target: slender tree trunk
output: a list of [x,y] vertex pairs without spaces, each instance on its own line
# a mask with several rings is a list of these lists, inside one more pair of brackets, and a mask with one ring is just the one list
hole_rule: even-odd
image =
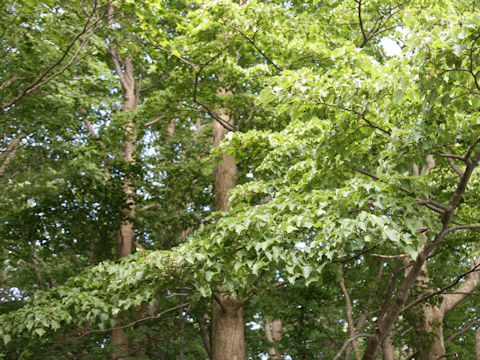
[[[135,238],[133,219],[135,215],[135,189],[128,176],[123,185],[124,198],[128,205],[126,212],[126,219],[121,223],[117,238],[117,257],[119,258],[127,256],[131,254]],[[135,165],[136,140],[137,134],[135,122],[132,116],[127,115],[127,120],[123,126],[124,136],[122,147],[122,154],[124,162],[129,165]],[[128,55],[125,60],[125,72],[130,69],[131,76],[130,80],[125,74],[125,81],[129,86],[124,91],[124,104],[123,111],[128,114],[136,110],[138,102],[135,89],[135,85],[133,77],[133,71],[132,58]]]
[[[122,159],[127,165],[135,165],[135,158],[137,135],[137,131],[135,121],[132,113],[136,110],[138,102],[138,91],[134,76],[133,59],[131,55],[127,55],[123,60],[119,54],[112,45],[109,49],[115,69],[123,89],[123,111],[125,115],[124,123],[122,124],[123,138],[121,152]],[[135,189],[128,174],[123,184],[123,196],[127,206],[117,236],[117,258],[121,258],[130,255],[135,241],[135,236],[133,219],[135,215]],[[122,329],[117,329],[112,331],[111,339],[112,343],[118,346],[118,350],[112,356],[117,359],[127,359],[127,356],[123,357],[122,354],[128,354],[128,337],[126,337]],[[117,325],[121,325],[122,321],[120,317],[117,321]],[[110,9],[114,9],[111,5]]]
[[7,167],[7,166],[10,162],[14,156],[17,150],[21,140],[23,138],[27,135],[23,132],[19,132],[16,136],[11,142],[3,153],[0,154],[0,177],[4,174]]
[[[180,345],[179,356],[179,360],[184,360],[184,343],[185,315],[184,310],[182,307],[179,311],[180,321],[179,329],[180,337]],[[184,303],[184,297],[182,294],[180,297],[180,304],[183,305]]]
[[209,359],[213,358],[212,357],[211,343],[210,330],[206,322],[205,315],[200,315],[197,320],[200,328],[202,340],[203,343]]
[[[245,360],[244,324],[241,301],[235,296],[231,296],[221,293],[213,294],[211,345],[212,355],[212,360]],[[217,211],[229,211],[228,191],[235,186],[237,174],[237,167],[234,158],[230,155],[223,155],[222,161],[215,166],[214,171],[215,207]],[[217,147],[229,131],[216,121],[213,122],[213,147]],[[232,119],[224,113],[218,114],[226,122],[233,124]]]
[[[343,266],[341,263],[339,267],[340,280],[339,284],[343,294],[344,294],[346,305],[346,315],[348,327],[349,335],[350,338],[354,338],[356,334],[355,327],[353,321],[353,308],[349,294],[345,285],[344,278],[344,273]],[[357,341],[351,341],[351,348],[354,353],[355,360],[360,360],[360,353],[358,348]],[[346,358],[349,358],[350,350],[351,349],[347,349],[346,354],[347,354]]]
[[[265,334],[268,342],[273,345],[277,345],[281,341],[282,335],[282,331],[283,325],[281,319],[276,319],[270,324],[268,317],[264,317],[264,322]],[[268,352],[270,356],[270,359],[275,360],[281,360],[281,353],[279,349],[275,347],[269,347]]]
[[398,360],[395,358],[394,351],[394,347],[392,341],[391,336],[388,336],[384,338],[382,345],[382,356],[383,354],[382,360]]

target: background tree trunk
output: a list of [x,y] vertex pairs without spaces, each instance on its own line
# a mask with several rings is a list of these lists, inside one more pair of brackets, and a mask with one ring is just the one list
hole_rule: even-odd
[[[443,294],[440,306],[424,304],[424,317],[425,315],[424,331],[432,335],[432,339],[431,347],[426,350],[422,349],[420,352],[420,360],[427,360],[446,354],[443,332],[443,322],[445,315],[467,297],[469,293],[474,291],[478,286],[480,282],[480,271],[472,271],[466,278],[466,280],[453,293],[447,294]],[[474,269],[478,266],[480,260],[472,260],[471,268]]]
[[[135,164],[135,158],[137,135],[137,131],[135,121],[132,113],[137,109],[138,101],[138,91],[134,77],[133,58],[129,54],[123,60],[112,45],[109,50],[112,57],[113,63],[124,92],[123,97],[124,101],[123,106],[123,111],[126,115],[125,121],[122,125],[123,135],[123,139],[121,151],[122,160],[129,166]],[[123,184],[123,196],[127,206],[117,236],[117,258],[121,258],[131,254],[135,238],[133,219],[135,215],[135,189],[127,173],[126,179]],[[124,354],[128,353],[128,339],[124,334],[123,329],[114,329],[111,338],[112,343],[118,346],[119,353],[114,353],[113,357],[117,359],[127,359],[127,357],[118,357]],[[118,319],[117,325],[121,325],[121,319]]]
[[383,354],[382,360],[396,360],[394,351],[394,347],[390,336],[386,336],[382,344],[382,356]]
[[[273,345],[277,345],[281,341],[282,333],[282,329],[283,325],[281,319],[276,319],[270,324],[269,318],[265,316],[264,320],[265,336],[266,334],[267,341]],[[275,347],[269,347],[268,352],[272,360],[281,360],[281,353],[279,349]]]

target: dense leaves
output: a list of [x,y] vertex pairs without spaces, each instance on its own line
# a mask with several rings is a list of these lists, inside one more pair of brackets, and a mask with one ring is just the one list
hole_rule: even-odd
[[[352,1],[279,2],[275,1],[142,2],[118,1],[113,8],[99,2],[71,3],[16,1],[2,11],[1,115],[0,195],[1,281],[0,333],[4,343],[3,355],[10,358],[38,358],[50,352],[58,357],[103,358],[119,351],[107,336],[122,321],[139,358],[207,357],[209,309],[217,291],[238,296],[244,304],[248,358],[260,358],[275,348],[287,359],[338,358],[344,350],[348,359],[430,358],[451,353],[466,358],[474,352],[478,302],[473,295],[480,280],[477,271],[479,215],[479,191],[480,19],[475,3],[415,1]],[[239,168],[237,186],[230,193],[230,212],[213,213],[213,168],[225,153],[233,155]],[[121,106],[125,89],[117,59],[132,59],[139,106],[129,113]],[[137,252],[123,259],[114,259],[118,227],[127,220],[135,225]],[[223,124],[231,132],[219,148],[210,153],[212,120]],[[125,161],[122,145],[131,136],[125,124],[135,118],[135,161]],[[272,342],[264,330],[271,319],[282,319],[282,338]],[[134,187],[135,216],[129,219],[125,185]],[[398,55],[383,44],[400,44]]]

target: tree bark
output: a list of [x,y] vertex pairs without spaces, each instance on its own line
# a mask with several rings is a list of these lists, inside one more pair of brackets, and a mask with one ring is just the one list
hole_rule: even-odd
[[480,159],[480,151],[471,160],[473,150],[476,144],[476,142],[464,156],[466,167],[448,204],[443,211],[441,216],[442,226],[441,231],[436,234],[434,238],[426,242],[426,243],[419,252],[415,261],[410,268],[408,273],[398,289],[397,295],[389,309],[379,317],[375,325],[373,337],[370,337],[367,343],[362,360],[374,360],[379,346],[380,346],[385,336],[389,333],[402,310],[412,288],[421,272],[423,266],[426,260],[433,250],[444,238],[449,232],[453,231],[450,225],[455,214],[455,210],[459,204],[475,168]]
[[[133,62],[133,57],[128,54],[123,60],[113,45],[108,48],[113,64],[123,90],[123,111],[125,114],[125,119],[122,125],[123,135],[121,153],[122,159],[127,165],[135,165],[135,158],[137,135],[136,123],[134,117],[131,113],[137,109],[139,89],[135,81]],[[123,186],[123,196],[127,206],[117,235],[117,258],[121,258],[130,255],[135,241],[135,236],[133,219],[135,215],[135,189],[128,174],[127,174]],[[128,354],[128,337],[125,336],[123,329],[117,329],[112,331],[111,342],[118,346],[118,351],[114,352],[113,357],[117,359],[128,359],[122,354]],[[112,22],[113,6],[111,3],[109,9],[109,25]],[[122,321],[120,317],[117,321],[117,325],[120,325]]]
[[[264,317],[264,322],[265,334],[268,342],[273,345],[277,345],[281,341],[282,335],[282,331],[283,325],[281,319],[276,319],[270,324],[268,317]],[[269,347],[268,352],[272,360],[281,360],[281,353],[279,349],[275,347]]]
[[383,354],[382,360],[397,360],[395,357],[394,351],[394,347],[392,341],[391,336],[387,336],[383,341],[382,346],[382,356]]
[[244,322],[243,317],[242,304],[236,296],[230,296],[223,294],[214,294],[212,313],[212,360],[245,360]]
[[[353,308],[350,297],[345,285],[344,278],[344,273],[343,266],[344,265],[340,264],[339,269],[340,279],[339,283],[343,294],[344,294],[346,306],[346,315],[348,327],[349,334],[349,338],[354,338],[356,334],[355,327],[353,321]],[[361,356],[357,345],[357,341],[353,340],[350,345],[354,353],[355,360],[360,360]],[[349,358],[350,351],[347,348],[346,354],[347,354],[346,358]]]
[[[244,322],[242,312],[242,302],[235,296],[231,296],[221,293],[213,294],[211,345],[212,360],[245,360]],[[234,159],[231,155],[222,155],[222,161],[215,166],[214,173],[215,210],[219,211],[229,211],[229,204],[228,191],[235,186],[237,174],[237,166]],[[214,120],[213,127],[213,147],[217,148],[228,132],[220,123]],[[219,115],[226,123],[233,124],[233,120],[222,111]]]
[[0,154],[0,178],[4,174],[7,166],[10,162],[14,156],[19,146],[21,139],[25,137],[26,135],[25,133],[21,132],[19,132],[11,142],[3,153]]
[[[420,360],[428,360],[446,354],[443,331],[443,321],[446,314],[450,311],[468,296],[468,293],[473,292],[478,286],[480,282],[480,271],[472,271],[467,277],[460,287],[456,289],[454,294],[443,294],[441,297],[442,300],[440,305],[423,305],[424,315],[424,325],[422,331],[427,334],[430,334],[431,345],[420,349]],[[472,261],[472,269],[479,264],[478,260],[476,261]]]

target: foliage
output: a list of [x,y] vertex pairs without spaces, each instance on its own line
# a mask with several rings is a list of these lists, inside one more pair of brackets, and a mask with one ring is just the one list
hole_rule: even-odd
[[[3,154],[14,153],[10,161],[0,158],[1,197],[2,285],[0,334],[5,344],[4,357],[30,358],[51,352],[61,359],[69,350],[86,358],[100,358],[115,351],[106,336],[120,316],[130,325],[130,336],[145,348],[142,356],[172,358],[183,348],[187,358],[207,356],[200,343],[201,323],[213,293],[219,289],[246,301],[248,357],[262,356],[270,346],[263,333],[263,317],[283,319],[283,338],[276,346],[293,359],[334,358],[349,336],[348,316],[353,316],[357,334],[392,334],[394,348],[408,356],[434,340],[419,324],[419,310],[442,302],[430,293],[456,281],[479,253],[473,231],[479,228],[478,186],[480,78],[478,64],[480,17],[475,4],[452,1],[360,1],[254,2],[239,4],[229,1],[188,2],[118,1],[114,27],[99,10],[90,9],[101,25],[80,49],[86,56],[31,94],[6,107],[0,117]],[[0,90],[4,99],[12,99],[25,88],[42,64],[52,63],[85,21],[80,4],[26,1],[13,4],[1,13],[11,28],[4,28],[2,84],[19,77]],[[113,260],[117,227],[125,218],[122,190],[126,179],[133,178],[137,210],[134,220],[138,243],[147,248],[121,260]],[[120,56],[133,56],[137,80],[144,85],[136,112],[127,115],[121,108],[122,93],[107,53],[110,46],[117,46]],[[212,168],[225,152],[234,156],[239,167],[238,184],[231,192],[229,213],[212,213]],[[476,326],[477,299],[468,296],[444,318],[445,340],[465,327]],[[138,127],[136,163],[126,163],[120,155],[126,117],[134,116]],[[221,111],[235,120],[226,141],[207,158],[212,142],[207,132]],[[446,351],[468,357],[475,345],[472,330],[446,343]],[[402,46],[401,55],[390,56],[381,43],[388,37]],[[365,359],[375,358],[371,351],[372,337],[356,342]],[[19,149],[7,150],[18,134],[22,134]],[[174,333],[183,320],[185,343]],[[22,62],[21,73],[12,76],[15,62]],[[156,315],[145,316],[146,304],[156,309]],[[393,319],[392,328],[381,328],[389,316]],[[409,305],[427,294],[422,305]],[[348,294],[341,291],[340,282],[346,283]],[[14,52],[12,42],[22,39]],[[350,315],[344,304],[353,303]],[[88,134],[89,123],[97,134]]]

